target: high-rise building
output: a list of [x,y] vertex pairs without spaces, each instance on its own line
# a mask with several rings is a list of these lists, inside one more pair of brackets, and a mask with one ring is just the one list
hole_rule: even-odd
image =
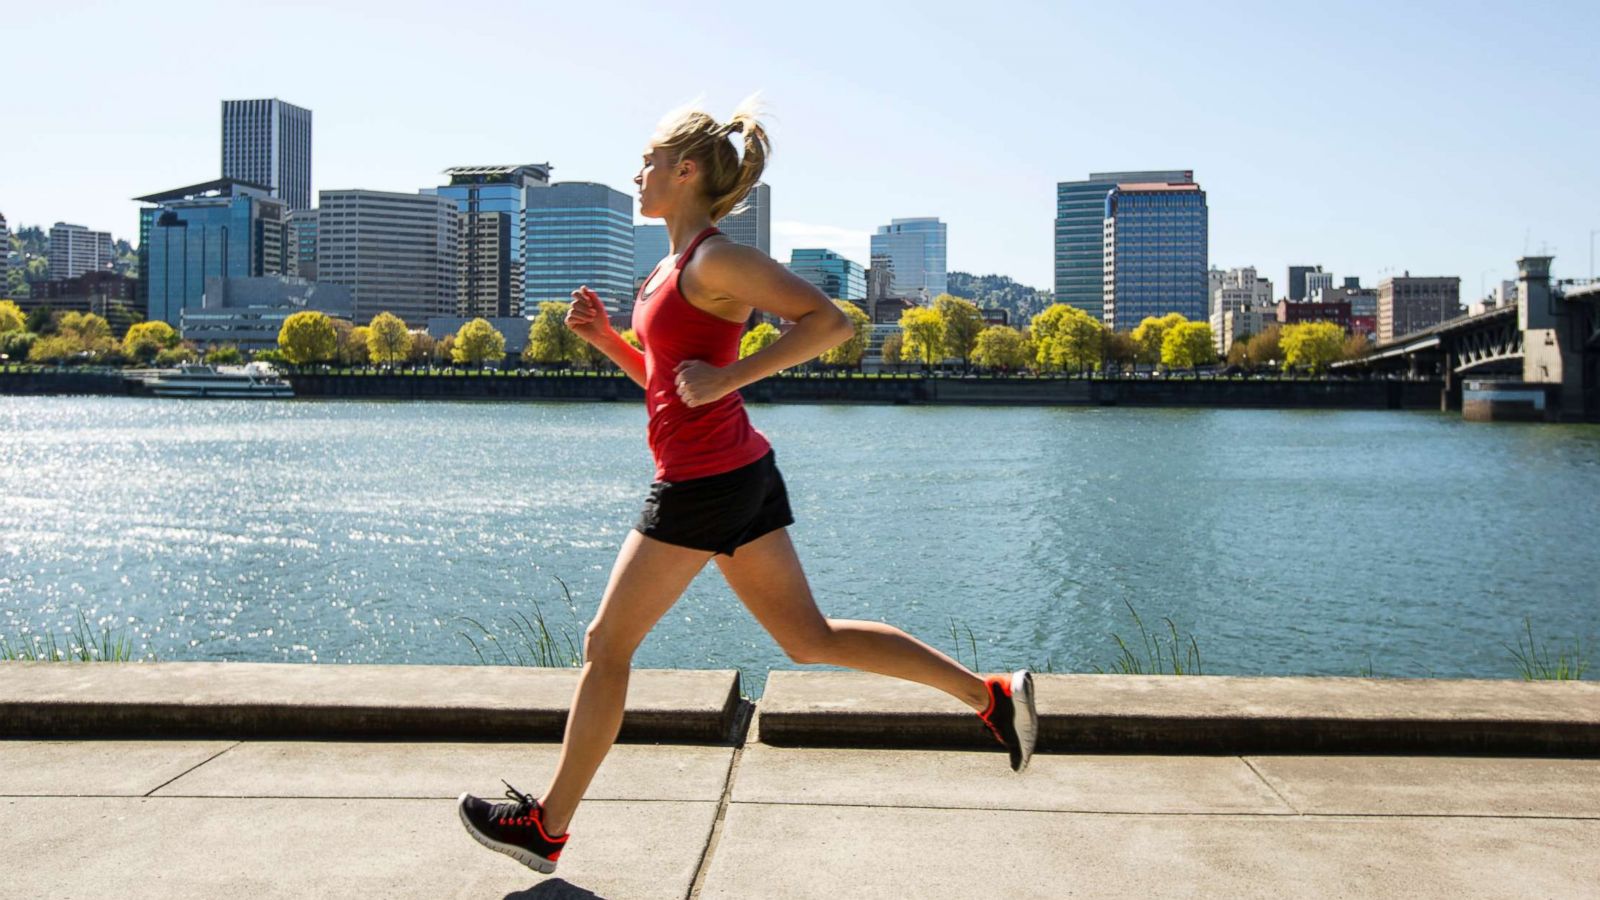
[[48,256],[50,278],[56,280],[74,278],[87,272],[109,268],[114,260],[111,233],[94,231],[83,226],[58,222],[50,229]]
[[717,227],[734,242],[759,249],[770,257],[771,209],[770,188],[765,182],[758,182],[735,210],[717,223]]
[[250,100],[222,101],[222,177],[268,186],[272,195],[282,200],[291,211],[311,208],[312,112],[276,99]]
[[1334,282],[1334,275],[1330,272],[1319,271],[1307,272],[1304,276],[1304,295],[1302,299],[1308,301],[1319,291],[1333,288]]
[[[1217,351],[1224,355],[1231,345],[1232,338],[1237,336],[1230,333],[1228,314],[1252,308],[1270,307],[1273,303],[1273,289],[1270,280],[1258,277],[1255,267],[1242,267],[1225,271],[1214,269],[1210,271],[1210,322]],[[1243,322],[1242,318],[1231,321]]]
[[9,297],[8,291],[9,277],[9,261],[11,250],[10,232],[4,215],[0,213],[0,298],[7,299],[15,299]]
[[1173,183],[1153,182],[1119,184],[1106,196],[1104,226],[1104,323],[1111,330],[1130,331],[1146,317],[1159,317],[1176,311],[1192,321],[1208,320],[1208,211],[1205,193],[1198,184],[1190,181]]
[[855,301],[865,301],[867,294],[866,271],[860,264],[845,258],[833,251],[824,249],[794,249],[788,264],[790,270],[816,287],[831,298]]
[[1193,181],[1193,172],[1188,169],[1092,173],[1086,181],[1058,182],[1054,239],[1055,255],[1054,297],[1056,302],[1072,305],[1100,320],[1103,316],[1104,290],[1104,225],[1106,196],[1118,183],[1188,183]]
[[456,315],[463,317],[514,317],[522,315],[524,287],[524,256],[523,223],[528,191],[549,185],[551,165],[547,163],[500,166],[457,167],[445,170],[450,183],[424,192],[454,199],[463,218],[463,252],[462,295]]
[[1383,279],[1378,288],[1377,318],[1379,343],[1386,343],[1408,334],[1427,328],[1462,314],[1459,277],[1412,277],[1407,273],[1403,276]]
[[891,272],[890,295],[901,298],[926,297],[930,299],[947,292],[947,226],[936,217],[893,218],[891,224],[879,227],[877,232],[871,236],[871,262],[874,267],[885,265]]
[[286,266],[286,274],[313,282],[317,280],[317,257],[318,211],[314,208],[289,213],[289,227],[290,231],[288,257],[289,262]]
[[532,312],[544,301],[570,302],[570,293],[585,284],[602,297],[613,314],[621,316],[632,312],[634,258],[633,197],[602,184],[586,182],[563,182],[529,189],[524,224],[525,291],[524,311]]
[[163,320],[176,329],[180,328],[184,309],[200,309],[207,277],[238,278],[284,274],[288,249],[285,206],[266,186],[225,178],[136,198],[154,205],[140,209],[140,229],[138,302],[150,320]]
[[1321,272],[1323,268],[1319,265],[1290,265],[1287,270],[1287,298],[1293,301],[1304,301],[1308,295],[1306,284],[1306,277],[1308,273]]
[[634,226],[634,280],[636,292],[661,260],[671,253],[670,238],[665,225],[641,224]]
[[457,311],[460,283],[462,217],[451,198],[420,193],[414,194],[353,189],[319,191],[317,225],[317,281],[350,287],[354,319],[362,324],[381,312],[391,312],[413,327],[422,327],[430,316],[451,315]]

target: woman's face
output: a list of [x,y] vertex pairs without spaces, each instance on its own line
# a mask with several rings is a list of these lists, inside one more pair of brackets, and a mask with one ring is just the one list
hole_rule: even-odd
[[633,180],[638,188],[641,215],[650,218],[661,218],[680,203],[685,192],[694,190],[695,164],[690,160],[675,161],[672,152],[652,145],[646,148],[642,156],[641,168]]
[[638,187],[638,196],[641,214],[648,218],[661,218],[665,210],[671,206],[670,197],[672,190],[672,161],[666,152],[651,145],[644,151],[640,170],[633,180]]

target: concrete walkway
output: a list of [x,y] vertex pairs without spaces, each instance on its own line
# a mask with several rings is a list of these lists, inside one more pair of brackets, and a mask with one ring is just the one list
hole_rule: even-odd
[[0,871],[10,892],[43,897],[723,898],[1266,897],[1600,897],[1600,685],[1476,681],[1040,676],[1041,751],[1018,777],[966,708],[930,688],[850,672],[773,673],[752,717],[734,672],[635,672],[620,744],[598,774],[555,877],[540,876],[470,840],[455,815],[460,791],[499,798],[502,779],[538,795],[554,767],[576,671],[482,667],[313,666],[219,663],[100,664],[0,663]]
[[555,876],[543,877],[477,845],[461,830],[453,804],[460,790],[497,796],[501,777],[527,792],[540,793],[558,754],[555,744],[213,741],[0,741],[0,854],[11,890],[42,897],[212,898],[217,897],[555,898],[1292,897],[1598,897],[1600,882],[1600,760],[1469,757],[1040,755],[1025,775],[1014,775],[997,752],[793,748],[772,746],[618,745],[573,824],[574,838]]

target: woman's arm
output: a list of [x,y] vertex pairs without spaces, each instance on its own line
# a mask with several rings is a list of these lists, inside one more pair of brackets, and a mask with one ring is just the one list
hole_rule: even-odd
[[565,320],[569,329],[605,354],[632,380],[641,387],[646,387],[645,365],[642,353],[623,340],[611,326],[604,304],[595,292],[585,286],[572,293],[573,301]]
[[816,357],[854,336],[854,324],[821,291],[756,249],[725,242],[704,245],[685,269],[681,284],[686,292],[735,312],[740,309],[755,309],[771,313],[795,324],[775,342],[757,353],[721,368],[696,360],[683,362],[678,367],[679,394],[689,406],[706,404],[749,384]]

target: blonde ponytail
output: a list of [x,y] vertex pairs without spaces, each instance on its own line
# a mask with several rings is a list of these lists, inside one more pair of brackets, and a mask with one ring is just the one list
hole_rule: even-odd
[[[711,201],[710,217],[715,223],[735,210],[759,181],[770,153],[770,142],[765,129],[759,120],[759,93],[742,101],[726,124],[719,124],[709,115],[692,107],[676,110],[663,120],[653,141],[654,146],[671,151],[676,160],[693,159],[702,169],[705,192]],[[732,136],[743,134],[743,155],[736,149]]]

